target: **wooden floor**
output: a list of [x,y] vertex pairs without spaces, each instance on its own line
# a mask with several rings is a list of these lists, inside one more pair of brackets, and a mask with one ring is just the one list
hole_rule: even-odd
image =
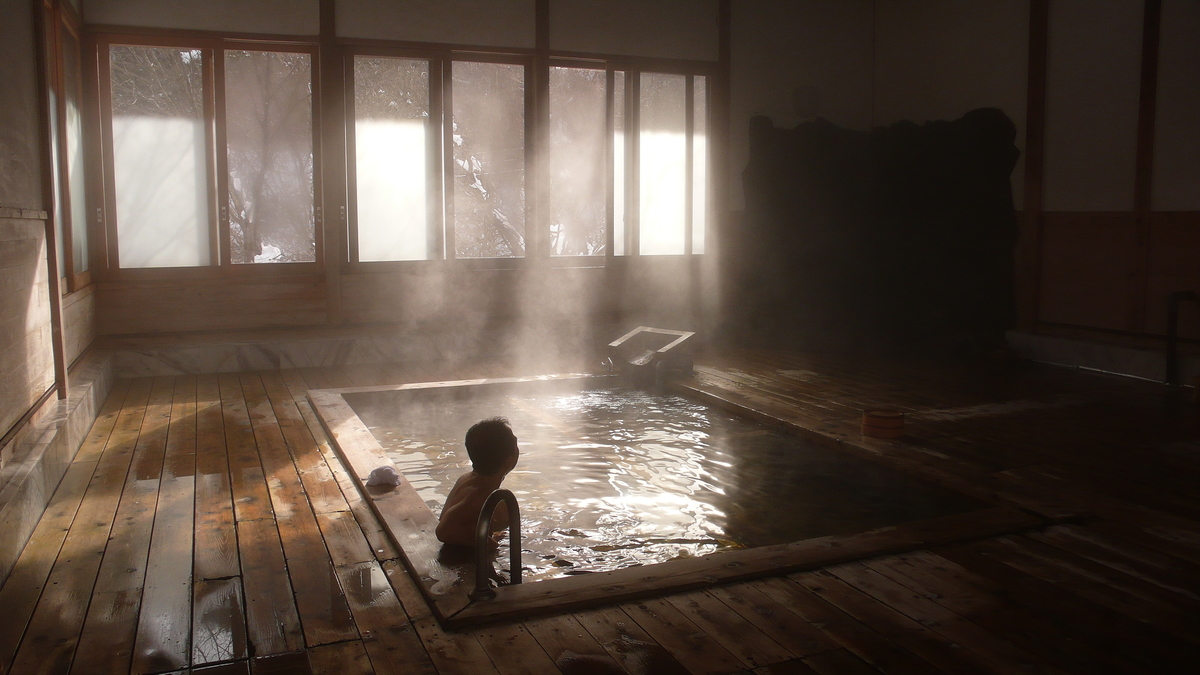
[[[335,457],[303,395],[308,388],[520,374],[495,365],[356,367],[119,381],[10,577],[0,589],[0,672],[23,673],[568,673],[958,673],[1065,672],[1200,673],[1200,454],[1194,405],[1169,406],[1160,385],[1051,368],[998,366],[968,372],[763,352],[730,352],[701,358],[694,387],[845,441],[847,449],[946,483],[982,490],[1045,515],[1083,514],[1039,531],[855,562],[819,570],[457,633],[440,630],[360,494]],[[910,435],[898,442],[862,441],[856,430],[860,409],[881,404],[899,406],[909,412]]]

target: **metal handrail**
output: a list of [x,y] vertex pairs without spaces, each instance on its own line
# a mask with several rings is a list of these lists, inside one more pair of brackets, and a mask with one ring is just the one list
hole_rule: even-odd
[[502,501],[506,505],[509,519],[508,532],[510,551],[510,584],[521,584],[521,547],[519,507],[515,495],[508,489],[497,489],[490,494],[482,507],[477,524],[475,542],[475,559],[476,577],[475,588],[469,595],[470,600],[490,599],[496,597],[496,592],[489,583],[491,574],[494,570],[489,560],[489,549],[487,542],[491,535],[491,521],[496,508]]

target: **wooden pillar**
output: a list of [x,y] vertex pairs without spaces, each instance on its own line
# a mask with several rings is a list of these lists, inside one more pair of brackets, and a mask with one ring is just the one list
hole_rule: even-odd
[[1139,333],[1145,332],[1148,261],[1153,171],[1159,50],[1161,19],[1161,0],[1145,0],[1144,6],[1135,174],[1134,207],[1137,215],[1134,246],[1132,252],[1130,283],[1131,303],[1127,329]]
[[347,216],[345,90],[345,81],[341,50],[336,41],[336,15],[335,0],[320,0],[319,7],[320,30],[319,39],[319,63],[321,147],[320,189],[322,210],[316,226],[322,231],[323,261],[325,284],[327,323],[336,324],[343,322],[340,280],[343,261],[347,260],[346,239],[348,225]]
[[1031,0],[1030,5],[1024,192],[1024,202],[1021,216],[1019,241],[1016,253],[1016,280],[1018,329],[1031,331],[1038,322],[1040,291],[1042,237],[1042,203],[1044,155],[1049,0]]
[[44,227],[46,242],[52,349],[55,375],[55,386],[58,399],[67,399],[69,387],[62,322],[62,305],[61,272],[59,268],[56,235],[54,221],[60,215],[55,212],[54,192],[55,188],[52,134],[50,108],[50,77],[53,63],[50,59],[54,49],[53,31],[56,26],[48,21],[48,9],[41,0],[32,0],[36,39],[35,44],[39,101],[39,130],[42,161],[42,199],[45,209]]

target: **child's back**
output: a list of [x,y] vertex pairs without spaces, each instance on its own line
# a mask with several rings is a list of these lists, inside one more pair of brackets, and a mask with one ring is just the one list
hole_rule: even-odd
[[[435,532],[438,539],[446,544],[473,547],[480,510],[490,494],[500,486],[505,476],[515,467],[519,454],[516,437],[504,418],[492,418],[480,422],[471,427],[466,434],[465,444],[473,466],[472,471],[459,477],[448,496]],[[508,523],[506,509],[498,509],[492,521],[493,531],[501,529]]]

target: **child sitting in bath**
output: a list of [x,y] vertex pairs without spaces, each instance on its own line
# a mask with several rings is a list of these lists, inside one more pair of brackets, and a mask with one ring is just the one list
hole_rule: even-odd
[[[492,492],[499,488],[504,478],[516,466],[519,455],[517,440],[505,418],[497,417],[478,422],[466,432],[465,444],[473,469],[459,478],[448,496],[435,533],[438,539],[444,543],[473,548],[477,522],[483,505]],[[508,524],[507,509],[501,504],[494,513],[492,524],[493,531],[503,530]]]

